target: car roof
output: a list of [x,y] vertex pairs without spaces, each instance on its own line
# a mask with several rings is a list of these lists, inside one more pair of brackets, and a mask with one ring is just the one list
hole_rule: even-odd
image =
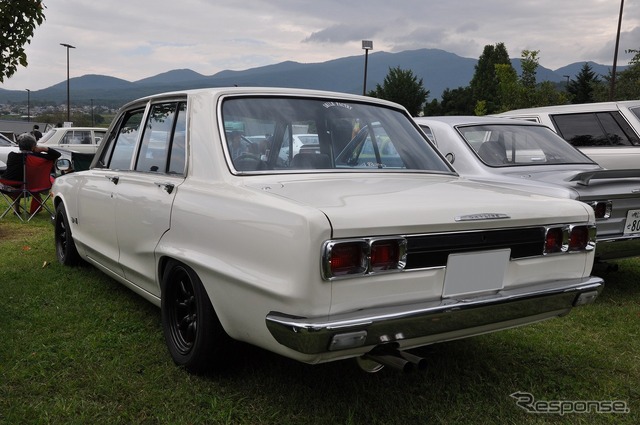
[[555,113],[585,112],[598,111],[615,110],[621,106],[630,108],[640,106],[640,100],[631,100],[630,101],[604,102],[561,105],[519,109],[509,111],[498,114],[495,115],[500,116],[518,114]]
[[106,131],[107,129],[108,128],[98,127],[54,127],[49,130],[61,131],[72,130],[87,130],[102,131]]
[[129,107],[129,106],[160,98],[181,97],[193,96],[203,94],[215,97],[226,95],[271,95],[294,96],[307,96],[346,99],[356,101],[363,101],[377,103],[383,105],[405,110],[404,107],[396,103],[382,99],[348,93],[319,90],[291,88],[273,87],[212,87],[208,88],[193,89],[160,93],[143,97],[132,101],[122,106],[121,110]]
[[541,126],[541,124],[528,121],[523,121],[497,117],[493,116],[426,116],[424,117],[415,117],[414,120],[419,124],[426,124],[430,122],[435,122],[447,124],[451,126],[466,125],[491,124],[506,124],[513,125],[515,124],[522,125]]

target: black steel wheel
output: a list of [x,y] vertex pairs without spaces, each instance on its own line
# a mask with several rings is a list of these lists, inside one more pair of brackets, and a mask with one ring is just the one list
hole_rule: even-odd
[[161,312],[163,330],[167,346],[175,363],[193,373],[203,373],[214,369],[219,358],[223,347],[228,337],[221,326],[202,283],[196,273],[190,268],[178,262],[172,260],[166,266],[162,281]]
[[79,261],[81,260],[73,240],[65,207],[63,203],[60,203],[56,208],[54,220],[54,235],[57,259],[62,264],[68,266],[78,265]]

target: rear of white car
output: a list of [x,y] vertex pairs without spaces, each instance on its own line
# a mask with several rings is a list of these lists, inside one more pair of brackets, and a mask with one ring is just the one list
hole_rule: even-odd
[[[503,329],[564,315],[574,307],[592,302],[604,285],[602,279],[590,276],[594,255],[594,210],[576,201],[555,199],[474,183],[460,178],[421,134],[404,109],[392,103],[352,95],[288,89],[224,88],[165,94],[126,104],[110,129],[91,170],[64,176],[55,183],[56,241],[60,262],[67,263],[76,254],[161,307],[165,337],[175,363],[197,372],[223,362],[226,335],[310,364],[360,356],[378,364],[412,364],[402,349]],[[264,136],[270,143],[265,151],[236,154],[228,135],[241,130],[245,138]],[[293,129],[303,125],[319,138],[315,149],[293,155]]]

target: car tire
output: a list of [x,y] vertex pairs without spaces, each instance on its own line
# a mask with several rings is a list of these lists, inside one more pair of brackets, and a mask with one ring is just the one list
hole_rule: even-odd
[[69,222],[64,204],[60,203],[56,208],[54,220],[54,234],[56,253],[57,258],[60,263],[66,266],[73,266],[78,264],[80,260],[80,256],[79,255],[73,239]]
[[199,374],[213,371],[221,359],[225,345],[230,340],[219,321],[203,285],[196,273],[190,268],[179,262],[172,260],[166,265],[162,280],[161,313],[163,331],[169,351],[176,365],[183,367],[191,373]]

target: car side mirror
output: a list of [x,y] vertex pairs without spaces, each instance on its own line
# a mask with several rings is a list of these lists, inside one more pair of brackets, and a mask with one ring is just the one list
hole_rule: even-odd
[[64,173],[68,172],[72,170],[72,165],[70,160],[68,159],[60,159],[56,161],[56,165],[57,169],[63,173]]

